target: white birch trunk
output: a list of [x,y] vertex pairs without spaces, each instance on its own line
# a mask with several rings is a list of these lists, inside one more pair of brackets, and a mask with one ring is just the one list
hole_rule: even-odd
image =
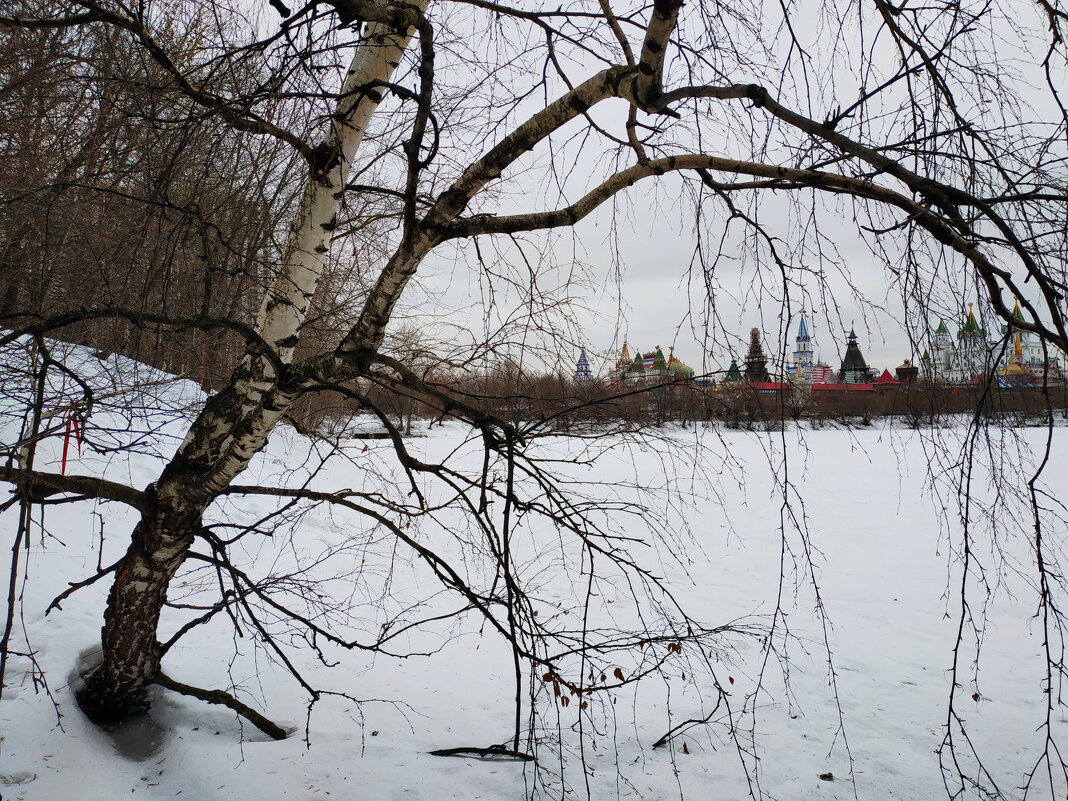
[[[160,672],[160,648],[155,631],[171,580],[182,563],[200,527],[203,509],[245,468],[297,395],[297,390],[280,386],[281,377],[271,362],[249,352],[226,388],[208,401],[158,482],[145,493],[150,502],[132,536],[131,546],[119,564],[109,597],[102,633],[103,658],[78,695],[83,710],[100,722],[120,719],[144,706],[144,692]],[[412,32],[396,33],[383,25],[371,23],[349,67],[328,136],[317,151],[322,157],[312,165],[282,261],[255,321],[259,334],[276,349],[282,363],[290,363],[329,249],[329,240],[352,163],[385,90],[380,87],[359,90],[371,83],[391,80]],[[413,5],[425,10],[428,0],[418,0]]]
[[[267,291],[257,317],[256,328],[266,341],[274,346],[283,362],[291,362],[297,338],[324,267],[341,194],[347,182],[351,166],[385,89],[380,87],[360,92],[360,88],[372,83],[389,81],[409,42],[411,32],[400,36],[376,22],[367,26],[366,38],[353,58],[341,91],[342,99],[333,118],[329,135],[321,148],[326,163],[318,165],[307,184],[296,216],[292,223],[285,253],[271,287]],[[428,0],[411,3],[421,11],[428,5]]]
[[[397,33],[380,23],[371,23],[350,64],[328,135],[320,147],[321,162],[311,168],[296,215],[292,221],[285,251],[257,314],[256,329],[285,365],[290,363],[326,260],[336,217],[353,162],[385,90],[381,86],[360,90],[370,84],[390,81],[413,32]],[[272,363],[257,355],[247,354],[231,385],[205,410],[189,431],[179,451],[179,457],[204,467],[198,494],[209,499],[227,486],[247,465],[296,397],[278,388],[278,377]],[[172,493],[189,494],[185,475],[175,488],[162,480],[157,488],[162,498]],[[430,0],[419,0],[412,4],[422,12]]]

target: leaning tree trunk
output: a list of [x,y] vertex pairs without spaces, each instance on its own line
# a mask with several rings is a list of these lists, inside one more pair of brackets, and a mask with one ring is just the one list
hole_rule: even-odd
[[[321,270],[349,168],[367,125],[421,15],[430,0],[417,0],[409,5],[370,5],[366,8],[391,17],[391,23],[370,24],[348,74],[327,140],[318,148],[286,252],[258,315],[256,329],[279,358],[269,359],[251,349],[223,391],[209,401],[161,478],[118,572],[105,617],[103,662],[88,679],[80,701],[98,719],[115,719],[143,706],[144,691],[159,674],[159,647],[154,634],[169,583],[188,552],[204,511],[263,446],[271,430],[300,392],[302,374],[312,383],[336,375],[351,376],[369,368],[400,296],[426,253],[443,239],[495,230],[493,219],[518,231],[573,223],[596,204],[587,203],[581,214],[568,209],[509,218],[479,218],[478,222],[450,228],[470,200],[506,168],[551,133],[605,98],[627,96],[634,102],[656,94],[664,49],[680,2],[658,2],[643,51],[641,69],[606,68],[530,118],[469,167],[447,192],[443,192],[420,224],[407,231],[403,242],[380,272],[357,321],[335,351],[306,360],[300,370],[288,368]],[[626,184],[623,172],[609,185],[613,193]],[[418,154],[419,137],[411,144]]]
[[193,424],[177,454],[166,467],[157,482],[147,488],[142,517],[133,532],[129,548],[118,565],[105,612],[102,634],[102,658],[78,693],[78,702],[90,718],[101,723],[116,721],[147,708],[146,691],[160,673],[160,650],[156,632],[170,582],[183,562],[200,528],[204,510],[248,463],[265,443],[270,431],[298,395],[277,387],[259,394],[259,404],[249,408],[250,380],[241,368],[223,391],[211,398]]
[[[102,657],[77,695],[80,705],[97,722],[115,721],[147,708],[146,691],[161,673],[157,627],[170,583],[186,557],[200,527],[204,511],[248,464],[301,391],[285,376],[323,266],[338,207],[352,162],[382,96],[380,86],[389,81],[408,43],[415,17],[407,15],[408,25],[371,23],[353,57],[326,140],[317,148],[285,252],[257,316],[256,330],[274,350],[274,358],[266,358],[251,347],[224,389],[208,401],[171,462],[147,492],[148,502],[119,566],[109,596],[102,633]],[[420,14],[429,0],[418,0],[410,13]]]
[[79,705],[90,718],[99,723],[110,723],[147,708],[145,691],[160,671],[160,645],[156,636],[158,623],[170,581],[185,558],[199,524],[200,515],[193,509],[164,509],[153,494],[148,508],[134,530],[130,548],[118,567],[109,598],[102,635],[102,661],[90,675],[78,694]]

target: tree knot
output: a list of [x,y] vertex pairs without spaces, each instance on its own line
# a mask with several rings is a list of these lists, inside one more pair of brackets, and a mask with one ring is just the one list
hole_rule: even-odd
[[768,91],[762,86],[755,84],[751,84],[746,87],[746,97],[752,101],[755,106],[760,107],[766,105],[769,99]]

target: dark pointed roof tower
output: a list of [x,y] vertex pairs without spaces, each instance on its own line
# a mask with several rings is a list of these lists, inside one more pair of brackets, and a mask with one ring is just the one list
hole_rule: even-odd
[[760,331],[756,328],[751,328],[751,335],[750,346],[745,361],[745,379],[750,382],[767,382],[771,379],[766,367],[767,361],[760,339]]
[[847,345],[846,350],[839,373],[840,380],[845,383],[871,383],[871,374],[857,342],[857,336],[852,328],[847,338]]

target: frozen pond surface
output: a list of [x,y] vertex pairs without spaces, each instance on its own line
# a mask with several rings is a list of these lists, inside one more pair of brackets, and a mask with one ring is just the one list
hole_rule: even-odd
[[[751,793],[789,799],[937,799],[957,778],[940,770],[938,751],[949,731],[964,772],[977,772],[976,754],[1006,797],[1021,798],[1026,775],[1042,754],[1047,689],[1030,520],[1017,495],[1037,462],[1047,433],[1042,429],[992,430],[975,449],[965,619],[960,642],[964,545],[957,464],[963,451],[964,427],[921,432],[885,427],[774,433],[692,429],[667,431],[661,440],[613,448],[590,467],[578,442],[560,439],[542,446],[583,495],[597,482],[620,508],[613,532],[634,538],[627,551],[665,581],[682,607],[701,625],[738,627],[719,649],[657,650],[666,674],[598,697],[587,709],[559,703],[539,676],[533,734],[540,742],[537,764],[432,757],[431,749],[498,744],[511,739],[515,682],[510,654],[501,639],[472,616],[412,631],[398,648],[430,654],[403,658],[326,648],[327,668],[306,649],[297,652],[298,667],[316,687],[346,694],[325,696],[308,715],[307,697],[245,629],[237,636],[223,619],[200,628],[166,654],[167,674],[192,685],[238,689],[243,700],[299,733],[273,743],[225,709],[159,690],[151,713],[108,734],[86,723],[73,702],[67,679],[82,652],[97,646],[107,581],[86,588],[44,618],[50,598],[95,570],[103,524],[105,565],[121,552],[133,515],[117,504],[48,506],[43,536],[30,549],[24,608],[29,640],[44,676],[23,657],[13,659],[0,712],[0,772],[5,800],[60,801],[76,787],[85,798],[220,799],[307,798],[518,799],[531,795],[584,798],[742,798]],[[243,545],[242,562],[253,573],[302,567],[352,616],[337,619],[355,634],[378,630],[378,614],[457,609],[456,595],[439,592],[425,568],[384,535],[369,536],[358,518],[318,508],[296,521],[293,540],[280,529]],[[516,530],[514,559],[543,619],[571,626],[587,610],[596,626],[629,626],[636,620],[635,587],[608,574],[585,603],[581,553],[530,516]],[[384,441],[356,441],[317,472],[314,485],[323,489],[403,483]],[[320,452],[286,428],[278,433],[242,482],[300,484]],[[480,453],[460,426],[445,424],[406,441],[413,455],[425,459],[451,452],[462,468],[479,470]],[[114,480],[142,488],[161,466],[153,455],[124,459],[85,454],[71,472],[103,471]],[[485,576],[452,540],[460,520],[444,512],[415,534],[460,561],[473,581]],[[1056,429],[1052,459],[1042,479],[1050,508],[1068,496],[1065,430]],[[213,577],[201,570],[178,580],[170,600],[193,605],[213,596]],[[266,498],[219,503],[215,521],[253,520],[270,508]],[[1053,567],[1059,569],[1066,528],[1052,515],[1044,519]],[[707,717],[663,749],[651,745],[674,725]],[[589,670],[632,669],[650,656],[642,650]],[[732,738],[725,707],[713,712],[717,680],[739,727]],[[769,655],[752,633],[774,623],[776,651]],[[1053,737],[1066,736],[1063,711],[1055,707],[1049,722]],[[169,632],[189,617],[171,609],[163,625]],[[14,520],[5,515],[0,530],[9,538]],[[524,709],[524,740],[532,719]]]

